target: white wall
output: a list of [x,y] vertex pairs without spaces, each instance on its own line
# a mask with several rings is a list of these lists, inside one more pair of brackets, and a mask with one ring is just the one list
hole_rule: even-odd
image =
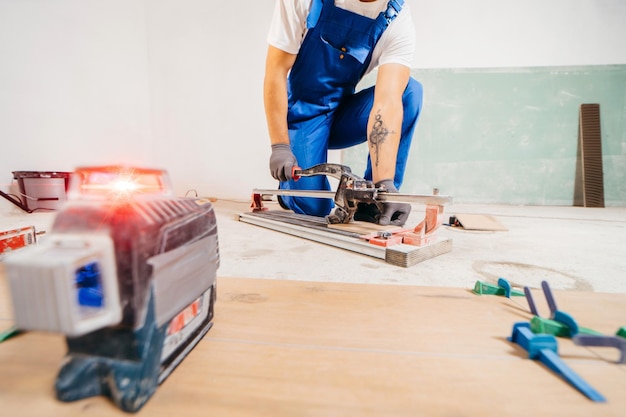
[[[265,36],[275,0],[261,0],[236,4],[199,0],[0,0],[0,188],[5,188],[12,178],[11,170],[70,170],[80,165],[127,163],[167,168],[180,195],[193,188],[202,195],[247,199],[253,187],[275,188],[268,171],[269,148],[262,105],[262,84],[265,50]],[[436,0],[410,0],[419,40],[415,68],[626,64],[626,24],[626,2],[622,0]]]
[[276,183],[269,175],[268,161],[270,149],[266,131],[262,97],[262,84],[266,46],[265,37],[273,9],[273,0],[256,1],[252,7],[232,8],[228,5],[204,0],[146,0],[149,41],[149,58],[152,101],[154,152],[156,163],[167,168],[180,193],[193,188],[202,195],[219,196],[223,198],[249,198],[253,187],[276,187]]
[[11,181],[13,170],[71,170],[78,164],[97,164],[115,161],[130,163],[142,160],[151,147],[150,102],[146,47],[146,29],[142,2],[123,0],[94,1],[74,0],[39,1],[0,0],[0,136],[2,143],[0,158],[0,184]]
[[456,0],[408,0],[414,17],[419,44],[414,64],[415,68],[472,68],[626,64],[626,0],[476,0],[472,1]]

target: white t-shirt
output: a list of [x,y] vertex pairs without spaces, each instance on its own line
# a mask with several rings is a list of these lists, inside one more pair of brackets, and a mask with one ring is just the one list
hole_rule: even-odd
[[[380,65],[391,63],[398,63],[411,68],[415,49],[415,30],[407,2],[406,1],[401,11],[384,32],[374,49],[371,62],[368,68],[367,73]],[[297,54],[307,31],[306,22],[312,0],[276,0],[274,13],[267,39],[269,44],[288,53]],[[335,0],[335,6],[372,18],[376,18],[380,12],[386,10],[388,0],[377,0],[370,2],[364,2],[357,0]]]

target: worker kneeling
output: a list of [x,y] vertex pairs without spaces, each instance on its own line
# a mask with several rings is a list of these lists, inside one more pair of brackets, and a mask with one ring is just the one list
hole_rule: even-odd
[[[273,177],[280,181],[280,189],[305,190],[330,190],[328,179],[322,176],[313,176],[294,181],[292,170],[294,166],[312,167],[326,162],[328,149],[341,149],[368,142],[369,153],[364,178],[374,182],[376,189],[396,194],[402,183],[412,138],[421,110],[423,93],[421,84],[409,76],[416,40],[410,13],[403,0],[377,1],[361,1],[356,5],[330,0],[277,0],[273,21],[270,29],[264,88],[265,107],[271,144],[270,170]],[[360,203],[353,219],[386,224],[404,225],[410,211],[410,204],[386,202],[379,205]],[[333,200],[305,197],[281,196],[282,204],[296,213],[327,217],[333,207]],[[356,92],[356,87],[363,77],[374,69],[378,70],[375,86]]]

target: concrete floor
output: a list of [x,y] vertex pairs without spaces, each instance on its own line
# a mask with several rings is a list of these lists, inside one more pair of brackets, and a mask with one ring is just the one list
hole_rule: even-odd
[[[453,251],[407,268],[388,264],[383,260],[238,221],[238,214],[249,211],[250,202],[218,200],[213,204],[217,213],[221,260],[218,278],[238,277],[274,279],[455,287],[472,288],[477,279],[495,283],[498,277],[504,277],[515,285],[537,287],[542,280],[547,280],[554,289],[626,293],[626,207],[602,208],[484,205],[447,205],[444,217],[461,213],[485,214],[494,216],[509,230],[495,232],[467,231],[459,228],[443,227],[438,232],[440,236],[452,238]],[[34,225],[39,232],[48,231],[56,212],[27,214],[5,201],[0,201],[0,231],[22,226]],[[415,205],[407,226],[412,226],[418,223],[424,215],[423,206]],[[267,207],[278,210],[277,204],[269,202]]]

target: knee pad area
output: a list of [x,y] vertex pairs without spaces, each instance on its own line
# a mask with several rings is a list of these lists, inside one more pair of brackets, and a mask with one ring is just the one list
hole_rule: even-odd
[[305,197],[299,197],[283,196],[282,198],[285,205],[298,214],[302,214],[314,216],[323,217],[329,214],[334,206],[334,202],[329,199],[324,199]]
[[[328,215],[334,206],[334,202],[332,199],[324,198],[300,197],[290,196],[281,196],[283,203],[291,210],[298,214],[302,214],[322,217]],[[314,176],[312,177],[305,177],[298,180],[280,184],[280,189],[301,190],[330,190],[330,185],[325,176]]]

